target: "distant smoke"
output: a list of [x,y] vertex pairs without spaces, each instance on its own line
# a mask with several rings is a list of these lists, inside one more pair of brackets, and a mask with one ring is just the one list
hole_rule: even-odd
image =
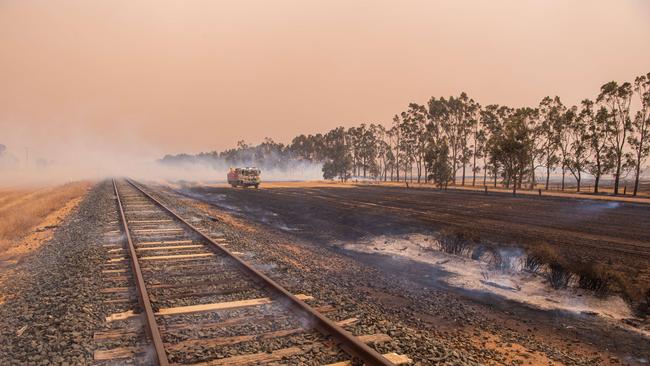
[[207,161],[202,159],[185,159],[178,161],[161,160],[153,163],[152,171],[159,175],[157,177],[150,174],[145,175],[144,177],[156,178],[168,180],[196,180],[226,182],[226,174],[230,167],[239,167],[254,166],[260,169],[263,181],[284,181],[315,180],[322,179],[322,168],[321,164],[296,160],[287,162],[281,166],[269,166],[269,164],[241,161],[243,162],[229,163],[222,160]]
[[242,141],[238,143],[236,148],[218,152],[201,153],[194,155],[187,154],[167,155],[157,162],[166,168],[192,171],[196,170],[201,171],[207,169],[222,174],[217,178],[211,179],[225,180],[225,172],[231,167],[256,167],[262,170],[263,180],[312,180],[322,178],[322,164],[299,158],[289,147],[267,138],[263,143],[251,146]]
[[131,148],[119,148],[97,144],[81,144],[76,139],[76,143],[69,140],[68,145],[56,145],[47,156],[34,153],[7,145],[0,144],[0,186],[23,184],[44,184],[61,183],[85,179],[99,179],[115,176],[126,176],[138,179],[180,181],[201,181],[220,182],[225,181],[229,167],[254,165],[262,170],[262,179],[266,181],[273,180],[309,180],[322,178],[321,164],[289,158],[272,152],[264,155],[257,155],[258,159],[240,159],[228,161],[210,154],[168,156],[158,160],[154,157],[157,151],[145,148],[141,153]]

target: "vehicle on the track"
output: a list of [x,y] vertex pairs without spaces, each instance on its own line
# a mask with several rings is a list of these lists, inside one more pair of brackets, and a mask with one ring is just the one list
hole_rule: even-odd
[[230,168],[227,177],[228,182],[232,187],[236,187],[240,186],[245,188],[248,187],[253,186],[257,189],[261,182],[260,175],[261,171],[254,167],[247,167],[245,168]]

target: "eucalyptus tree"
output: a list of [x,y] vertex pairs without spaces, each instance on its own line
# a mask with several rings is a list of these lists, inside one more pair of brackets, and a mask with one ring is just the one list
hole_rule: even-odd
[[469,114],[469,99],[466,93],[463,92],[458,98],[451,97],[447,100],[441,97],[439,99],[431,98],[428,104],[430,118],[434,119],[440,122],[440,128],[448,144],[450,151],[452,169],[454,178],[453,182],[455,183],[455,178],[460,155],[462,154],[461,150],[465,142],[463,138],[466,136],[466,128],[465,124]]
[[547,96],[539,103],[540,119],[540,137],[541,149],[543,152],[543,164],[546,170],[545,189],[549,189],[551,171],[553,171],[560,160],[558,153],[558,148],[560,137],[561,129],[558,129],[560,116],[560,111],[563,106],[559,97],[551,98]]
[[465,152],[468,128],[467,122],[469,118],[472,101],[463,91],[458,98],[451,97],[446,101],[448,113],[448,118],[443,121],[442,129],[446,136],[450,149],[452,162],[453,180],[453,184],[455,184],[455,179],[458,168],[458,163],[462,162],[463,156]]
[[349,143],[348,147],[350,151],[351,162],[352,166],[352,173],[351,173],[353,177],[358,177],[358,173],[360,165],[360,161],[361,141],[363,132],[362,129],[365,129],[365,125],[362,125],[358,127],[349,127],[346,133]]
[[633,161],[635,169],[635,180],[633,194],[635,197],[638,192],[640,175],[643,163],[650,153],[650,144],[648,140],[650,133],[650,73],[640,76],[635,79],[634,88],[640,98],[640,108],[637,112],[632,123],[635,134],[629,137],[628,141],[633,152]]
[[[535,171],[537,167],[536,163],[539,157],[543,156],[543,151],[541,147],[539,135],[540,135],[539,110],[535,108],[525,107],[516,109],[514,117],[515,118],[519,119],[525,130],[527,135],[527,139],[530,143],[527,145],[529,149],[528,153],[529,159],[529,165],[526,172],[530,179],[530,189],[533,189],[536,181],[535,175]],[[519,188],[521,188],[523,184],[523,176],[520,176],[518,180]]]
[[490,153],[496,161],[498,161],[502,167],[504,179],[507,187],[512,183],[513,195],[515,194],[529,168],[532,142],[529,130],[526,125],[526,119],[529,118],[530,111],[525,109],[518,109],[508,116],[501,130],[493,136],[490,146]]
[[[513,113],[512,109],[506,106],[492,105],[488,105],[481,114],[481,118],[482,122],[489,134],[486,144],[487,165],[484,169],[491,172],[494,187],[496,187],[499,173],[502,168],[501,157],[496,154],[499,150],[497,144],[501,142],[507,120],[509,120]],[[504,174],[504,183],[510,184],[510,182]]]
[[567,167],[576,180],[577,188],[577,192],[581,191],[582,174],[586,169],[589,163],[589,139],[590,139],[588,127],[590,115],[583,109],[568,127],[568,135],[570,136],[571,144],[570,144],[568,160],[566,164]]
[[[529,156],[530,158],[528,171],[530,189],[534,189],[536,182],[536,169],[543,165],[538,165],[538,161],[542,160],[545,152],[543,138],[543,126],[540,121],[539,114],[540,116],[539,109],[535,108],[526,107],[517,109],[517,113],[521,119],[524,126],[527,132],[530,142],[529,149],[530,147]],[[523,182],[523,181],[519,180],[520,188]]]
[[453,177],[449,154],[449,147],[445,139],[443,139],[438,141],[435,145],[430,145],[426,153],[427,157],[425,158],[431,163],[427,166],[428,172],[428,179],[434,182],[441,189],[446,188],[448,183]]
[[[476,175],[481,169],[477,165],[477,159],[484,157],[485,144],[487,140],[487,134],[482,125],[481,120],[482,107],[477,102],[472,113],[472,117],[470,121],[473,141],[471,146],[472,152],[471,154],[472,158],[472,186],[476,186]],[[485,178],[484,183],[485,185]]]
[[576,107],[572,107],[568,108],[562,104],[559,104],[557,111],[557,118],[554,122],[554,128],[558,134],[557,144],[560,155],[560,162],[562,178],[561,181],[561,189],[565,190],[565,182],[567,166],[569,159],[571,144],[571,137],[568,132],[576,117]]
[[459,161],[462,165],[462,172],[461,185],[465,186],[466,170],[467,165],[468,165],[473,154],[473,148],[470,144],[471,139],[470,138],[474,131],[474,127],[477,123],[475,115],[481,106],[472,99],[465,99],[465,110],[463,119],[460,121],[461,125],[459,131],[460,131],[459,142]]
[[376,172],[375,161],[376,163],[377,147],[377,139],[373,125],[367,126],[363,123],[358,129],[358,147],[357,145],[358,153],[358,166],[362,169],[364,178],[366,178],[368,171]]
[[400,116],[396,114],[393,118],[393,127],[389,131],[391,146],[393,146],[393,152],[395,159],[395,164],[394,164],[396,175],[396,180],[400,182],[400,176],[399,172],[400,166],[400,155],[401,141],[402,139],[400,126],[401,122]]
[[417,132],[415,128],[415,125],[409,117],[407,112],[401,112],[400,116],[401,118],[401,123],[399,124],[400,134],[401,135],[400,144],[401,159],[403,163],[404,171],[404,181],[406,181],[408,177],[412,183],[413,179],[413,164],[415,160],[416,152]]
[[594,193],[599,193],[599,184],[602,176],[611,171],[613,164],[612,156],[608,147],[609,133],[608,122],[610,118],[609,112],[603,105],[596,111],[594,111],[595,103],[588,99],[586,99],[581,102],[582,108],[580,113],[580,117],[587,125],[587,145],[590,151],[591,159],[586,166],[587,172],[594,176]]
[[603,85],[599,94],[597,100],[608,108],[612,117],[608,119],[609,139],[611,152],[614,158],[615,165],[614,170],[614,194],[618,194],[625,153],[625,145],[627,140],[627,136],[632,130],[632,123],[630,119],[630,108],[633,92],[631,83],[625,82],[620,85],[614,80]]
[[411,143],[412,145],[410,161],[416,162],[417,176],[417,182],[420,183],[422,175],[424,172],[423,166],[425,161],[425,157],[427,142],[427,119],[428,113],[425,106],[414,103],[410,103],[407,111],[402,113],[402,119],[405,127],[404,131],[410,145]]
[[390,146],[388,140],[388,133],[385,127],[380,124],[371,124],[370,127],[374,136],[375,146],[376,152],[375,157],[376,161],[373,165],[377,168],[378,175],[378,179],[386,181],[387,179],[387,173],[390,163],[391,165]]
[[322,169],[324,179],[333,179],[337,177],[342,181],[348,181],[352,167],[352,159],[350,151],[350,139],[348,134],[344,127],[338,127],[329,131],[324,137],[325,160]]
[[427,173],[424,178],[428,182],[431,178],[431,174],[429,174],[434,161],[437,157],[438,148],[443,139],[441,132],[441,123],[440,116],[433,116],[431,113],[431,109],[427,109],[427,121],[425,131],[425,150],[424,154],[425,158],[425,170]]

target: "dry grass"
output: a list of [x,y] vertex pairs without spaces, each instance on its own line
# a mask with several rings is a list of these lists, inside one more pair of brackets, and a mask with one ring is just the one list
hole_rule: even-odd
[[[24,238],[45,222],[48,217],[65,207],[70,201],[80,199],[86,192],[90,186],[90,182],[75,182],[54,187],[36,188],[10,188],[0,189],[0,234],[0,251],[4,251]],[[54,225],[57,218],[49,219],[47,225]]]

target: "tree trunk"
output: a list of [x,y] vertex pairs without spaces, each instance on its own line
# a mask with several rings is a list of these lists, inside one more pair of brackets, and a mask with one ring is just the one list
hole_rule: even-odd
[[464,161],[463,163],[462,174],[463,174],[462,176],[461,185],[464,186],[465,184],[466,167],[466,163]]
[[483,162],[483,172],[484,176],[483,185],[486,186],[487,186],[486,181],[487,183],[487,169],[486,160],[484,157]]
[[638,150],[637,157],[636,167],[635,178],[634,188],[633,192],[633,196],[637,196],[638,189],[639,185],[640,170],[641,160],[641,152],[643,148],[643,136]]
[[473,162],[473,169],[472,167],[473,175],[472,186],[475,186],[476,178],[476,153],[474,153]]
[[599,193],[599,183],[601,175],[600,150],[597,150],[595,155],[596,159],[596,170],[594,186],[594,193],[597,194]]
[[635,181],[633,193],[633,196],[636,196],[638,191],[639,182],[640,170],[639,166],[637,165],[635,177]]
[[396,169],[396,179],[398,183],[400,181],[399,172],[399,151],[397,148],[395,159],[396,157],[396,165],[395,163]]
[[536,179],[535,176],[535,168],[534,161],[531,166],[531,179],[530,188],[531,190],[535,188]]
[[453,148],[453,153],[452,160],[453,158],[452,167],[452,185],[455,185],[456,183],[456,171],[457,173],[456,166],[457,168],[456,162],[457,164],[456,157],[456,148]]
[[618,154],[617,161],[617,167],[615,175],[614,190],[614,195],[618,195],[619,189],[619,183],[621,167],[621,154]]
[[547,163],[546,172],[547,172],[546,177],[545,190],[547,190],[549,189],[550,171],[550,167]]
[[564,191],[565,187],[565,174],[566,172],[564,164],[562,167],[562,175],[561,190]]

